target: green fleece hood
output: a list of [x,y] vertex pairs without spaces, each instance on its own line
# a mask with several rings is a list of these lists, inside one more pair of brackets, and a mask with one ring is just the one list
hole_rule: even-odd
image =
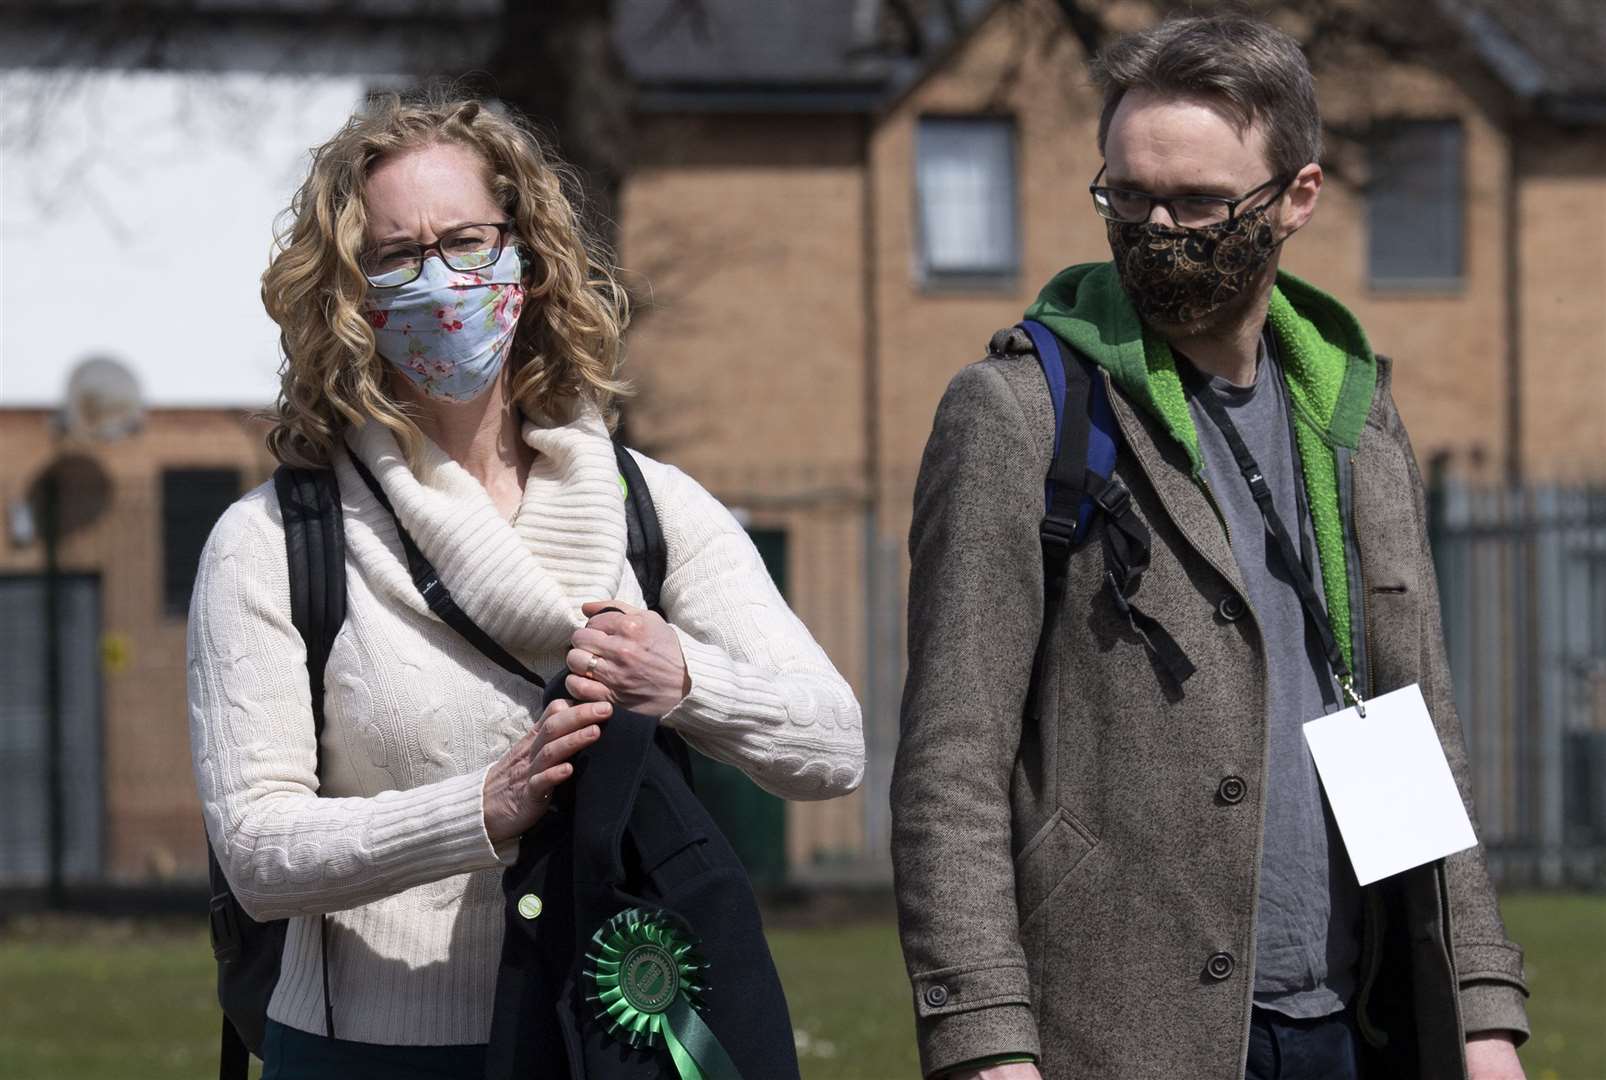
[[[1347,565],[1339,506],[1335,447],[1355,448],[1376,389],[1377,364],[1362,328],[1350,312],[1326,293],[1286,272],[1279,272],[1266,317],[1274,334],[1297,420],[1295,429],[1320,558],[1329,616],[1347,658],[1352,659]],[[1072,266],[1052,279],[1025,313],[1108,372],[1113,382],[1157,419],[1186,451],[1195,479],[1203,485],[1203,460],[1176,362],[1168,345],[1144,326],[1122,287],[1112,262]]]

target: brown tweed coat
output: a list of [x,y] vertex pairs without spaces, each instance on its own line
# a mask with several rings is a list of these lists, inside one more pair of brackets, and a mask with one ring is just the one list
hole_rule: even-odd
[[[994,337],[994,355],[961,371],[946,392],[927,448],[915,496],[909,617],[910,664],[892,792],[894,861],[903,946],[913,986],[921,1062],[927,1076],[990,1054],[1035,1053],[1045,1078],[1235,1080],[1243,1076],[1250,1014],[1266,753],[1262,645],[1224,529],[1165,429],[1111,386],[1122,445],[1117,468],[1153,538],[1153,560],[1134,599],[1173,634],[1199,668],[1181,694],[1165,686],[1100,583],[1102,555],[1096,542],[1075,553],[1045,680],[1041,726],[1020,719],[1044,605],[1038,528],[1052,435],[1051,403],[1028,341],[1018,331]],[[1360,1006],[1371,1077],[1463,1078],[1465,1034],[1495,1029],[1526,1035],[1521,951],[1506,938],[1480,847],[1365,888]],[[1419,681],[1468,808],[1467,761],[1442,644],[1436,583],[1426,539],[1422,484],[1381,360],[1378,390],[1356,452],[1339,454],[1341,502],[1350,534],[1359,684],[1376,694]]]

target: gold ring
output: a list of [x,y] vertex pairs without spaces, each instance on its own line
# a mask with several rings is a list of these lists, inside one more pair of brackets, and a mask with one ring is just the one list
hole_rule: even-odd
[[600,658],[597,654],[592,653],[583,676],[589,679],[593,678]]

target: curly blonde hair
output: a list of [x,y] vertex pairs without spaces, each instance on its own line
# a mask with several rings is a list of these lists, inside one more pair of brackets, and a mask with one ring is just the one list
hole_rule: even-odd
[[376,354],[374,333],[360,311],[369,284],[359,264],[367,221],[363,195],[365,181],[379,161],[398,152],[445,142],[473,150],[485,163],[490,191],[511,219],[525,267],[526,304],[508,354],[512,402],[528,416],[566,417],[582,402],[594,403],[611,425],[616,417],[615,399],[630,389],[617,375],[629,303],[599,245],[587,237],[565,187],[575,188],[571,172],[526,124],[443,89],[432,89],[417,97],[378,96],[313,153],[309,175],[292,198],[262,282],[263,304],[281,332],[281,384],[267,445],[279,461],[302,466],[323,467],[345,427],[375,420],[394,432],[409,459],[416,462],[424,438],[405,405],[386,392],[387,367]]

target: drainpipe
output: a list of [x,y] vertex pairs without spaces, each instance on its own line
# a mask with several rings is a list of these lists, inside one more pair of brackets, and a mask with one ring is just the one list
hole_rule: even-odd
[[861,116],[863,165],[861,188],[861,283],[864,326],[863,339],[864,365],[863,380],[864,436],[865,442],[864,479],[868,523],[878,532],[880,503],[881,463],[879,400],[880,391],[878,333],[876,216],[875,209],[873,138],[876,117],[868,111]]
[[1506,383],[1505,480],[1507,487],[1514,490],[1520,488],[1523,480],[1523,422],[1521,281],[1520,177],[1519,135],[1513,126],[1507,133],[1507,168],[1504,222],[1505,276]]
[[44,594],[45,663],[47,745],[46,762],[48,862],[47,903],[50,910],[62,911],[66,906],[65,863],[66,840],[65,753],[61,620],[63,611],[60,557],[62,496],[60,458],[56,457],[45,470],[42,486],[42,532],[45,567]]
[[887,575],[898,571],[883,555],[881,528],[882,476],[880,401],[877,229],[874,152],[875,113],[868,110],[861,117],[862,172],[861,191],[861,278],[863,327],[864,551],[864,583],[865,672],[863,705],[867,754],[863,814],[866,865],[873,867],[885,860],[890,836],[890,755],[895,752],[896,721],[888,713],[896,688],[888,681],[897,679],[896,613],[883,610],[893,592]]

